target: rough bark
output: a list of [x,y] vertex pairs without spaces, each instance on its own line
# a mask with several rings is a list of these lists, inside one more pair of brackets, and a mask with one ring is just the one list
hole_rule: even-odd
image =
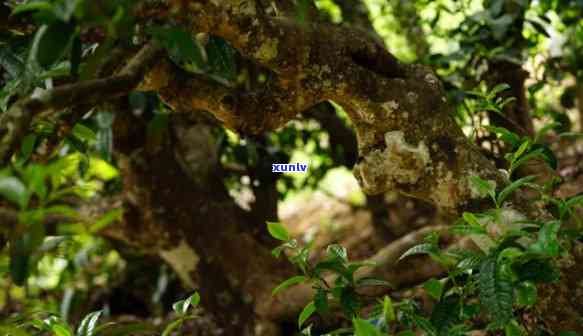
[[145,86],[157,90],[171,106],[204,109],[210,111],[228,127],[244,133],[258,133],[281,126],[297,114],[324,100],[332,100],[345,107],[355,127],[358,139],[360,161],[353,170],[365,192],[375,194],[394,189],[432,202],[443,208],[461,209],[476,198],[468,181],[469,176],[476,175],[497,181],[500,186],[505,182],[492,165],[469,143],[451,117],[442,87],[431,70],[422,66],[401,64],[381,46],[366,37],[344,28],[318,24],[298,25],[286,19],[258,16],[252,2],[246,2],[246,8],[230,3],[220,6],[204,2],[193,2],[189,8],[193,14],[190,20],[193,29],[218,35],[226,39],[245,56],[274,71],[279,78],[266,90],[259,92],[240,92],[197,78],[185,78],[169,64],[161,64],[155,68]]

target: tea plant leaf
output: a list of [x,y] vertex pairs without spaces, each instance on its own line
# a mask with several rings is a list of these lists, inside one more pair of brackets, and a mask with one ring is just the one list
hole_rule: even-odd
[[430,296],[437,300],[439,300],[440,299],[443,292],[443,289],[444,285],[438,280],[434,278],[432,278],[428,280],[423,284],[423,287],[427,292]]
[[281,291],[290,287],[291,286],[307,281],[309,279],[305,276],[299,275],[300,276],[295,276],[288,279],[284,281],[279,285],[275,288],[273,290],[271,295],[275,295]]
[[85,317],[81,322],[77,330],[76,336],[93,336],[97,325],[97,323],[102,313],[101,309],[100,311],[96,311],[88,314]]
[[283,241],[288,241],[290,240],[290,236],[288,232],[284,226],[280,223],[276,222],[267,222],[268,230],[268,231],[273,238]]
[[500,325],[504,325],[513,318],[512,306],[513,302],[513,289],[511,281],[503,277],[501,274],[497,260],[497,256],[491,256],[483,260],[478,278],[479,290],[479,297],[482,307],[489,313],[493,320]]
[[312,316],[312,314],[316,311],[316,307],[314,302],[312,301],[306,305],[300,314],[298,318],[298,327],[301,329],[302,326],[308,318]]
[[535,179],[535,176],[527,176],[513,182],[504,188],[498,195],[496,200],[496,204],[500,207],[503,203],[514,191],[530,182]]
[[520,283],[517,287],[517,300],[518,304],[525,306],[530,306],[534,305],[537,301],[537,288],[535,284],[530,281],[526,281]]
[[354,318],[352,322],[353,322],[354,332],[355,330],[355,336],[381,336],[380,332],[374,325],[367,321],[359,318]]
[[388,295],[386,295],[383,300],[383,315],[387,324],[390,322],[394,321],[396,318],[396,316],[392,300],[391,299]]
[[6,176],[4,177],[0,177],[0,195],[6,199],[20,206],[21,210],[22,209],[26,208],[28,201],[29,197],[29,193],[26,188],[24,184],[17,178],[13,176]]
[[399,261],[409,256],[423,254],[432,254],[438,252],[436,246],[432,244],[426,243],[422,243],[424,244],[419,244],[410,248],[404,253],[401,256],[398,260]]

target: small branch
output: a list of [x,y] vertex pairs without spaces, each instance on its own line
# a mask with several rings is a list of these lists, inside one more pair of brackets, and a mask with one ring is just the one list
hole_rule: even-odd
[[20,100],[13,104],[10,108],[0,119],[0,161],[5,162],[10,156],[14,148],[26,133],[34,116],[42,112],[53,111],[68,107],[72,107],[84,104],[95,104],[101,101],[123,95],[129,92],[141,81],[143,74],[157,57],[161,47],[154,43],[148,43],[140,50],[118,74],[107,78],[91,80],[60,86]]

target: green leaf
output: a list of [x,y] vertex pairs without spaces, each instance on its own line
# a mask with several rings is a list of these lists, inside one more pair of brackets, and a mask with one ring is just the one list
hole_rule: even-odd
[[13,176],[5,176],[0,178],[0,195],[6,199],[20,206],[21,210],[22,209],[26,208],[29,198],[29,193],[24,184],[17,178]]
[[18,286],[23,286],[27,279],[29,275],[30,251],[28,246],[29,242],[23,238],[19,238],[11,242],[10,249],[10,271],[11,277],[14,283]]
[[426,333],[427,335],[431,336],[435,336],[438,334],[437,333],[431,322],[427,318],[420,316],[416,314],[412,314],[410,317],[415,325]]
[[490,256],[483,261],[480,268],[480,272],[478,276],[479,294],[480,303],[498,325],[504,325],[510,321],[513,317],[513,312],[512,308],[513,300],[513,289],[511,281],[501,275],[497,261],[497,256]]
[[74,334],[73,333],[67,325],[61,320],[54,316],[52,316],[42,321],[45,328],[52,332],[54,336],[71,336]]
[[175,320],[166,326],[161,336],[170,336],[173,331],[177,329],[182,325],[183,321],[183,319],[181,318],[176,320]]
[[327,253],[328,257],[334,260],[335,259],[339,259],[345,262],[347,262],[347,249],[342,246],[338,244],[332,244],[327,247]]
[[37,138],[37,134],[29,134],[22,139],[21,150],[21,154],[23,161],[27,161],[32,153],[33,153]]
[[100,311],[96,311],[88,314],[85,317],[81,322],[77,330],[77,336],[92,336],[95,334],[95,330],[97,326],[97,323],[102,313],[101,309]]
[[31,50],[34,58],[42,67],[46,68],[52,65],[62,58],[66,51],[73,37],[75,29],[74,25],[65,23],[60,21],[58,21],[48,25],[44,25],[40,27],[35,36]]
[[532,181],[537,177],[534,176],[528,176],[521,178],[513,182],[507,186],[499,193],[497,197],[496,202],[498,206],[501,206],[506,199],[516,190]]
[[275,288],[273,290],[271,295],[275,295],[281,291],[290,287],[291,286],[307,281],[309,279],[305,276],[299,275],[300,276],[295,276],[288,279],[284,281],[279,285]]
[[373,325],[369,322],[365,320],[358,318],[354,318],[352,322],[353,322],[354,332],[355,330],[355,336],[380,336],[381,334],[379,330]]
[[469,180],[473,187],[475,187],[480,195],[483,196],[489,195],[495,203],[496,186],[494,182],[488,180],[484,180],[478,176],[471,176],[470,175]]
[[541,34],[542,34],[548,38],[550,38],[551,37],[549,33],[546,30],[544,26],[540,23],[536,21],[528,19],[525,19],[525,21],[529,23]]
[[159,27],[151,29],[153,35],[168,51],[170,55],[176,62],[180,63],[185,62],[190,63],[202,69],[206,67],[205,58],[203,50],[198,43],[189,32],[181,28],[176,27],[164,28]]
[[462,218],[469,224],[475,226],[481,227],[481,226],[478,220],[474,214],[473,213],[465,212],[462,214]]
[[408,249],[398,260],[399,261],[409,256],[423,254],[432,254],[437,252],[437,248],[434,244],[426,243],[422,243],[424,244],[419,244]]
[[542,157],[546,161],[546,157],[544,153],[545,152],[544,148],[538,148],[538,149],[531,151],[528,153],[522,156],[517,159],[513,159],[511,163],[510,170],[510,172],[511,176],[513,172],[519,167],[526,162],[531,160],[537,157]]
[[96,139],[96,133],[90,128],[80,123],[76,123],[72,130],[73,137],[74,136],[78,139],[86,143],[93,143]]
[[211,73],[217,75],[226,80],[231,82],[235,80],[237,75],[235,55],[235,51],[224,39],[210,35],[206,48]]
[[283,241],[289,241],[291,238],[288,232],[284,226],[281,223],[277,222],[269,222],[268,220],[267,225],[268,231],[273,238]]
[[342,308],[345,315],[346,316],[351,318],[357,316],[358,312],[361,307],[361,302],[359,296],[356,292],[353,287],[349,286],[341,287],[340,299],[340,303]]
[[511,322],[506,325],[504,329],[505,331],[505,336],[521,336],[525,335],[524,331],[517,322],[513,319]]
[[328,312],[329,310],[328,299],[328,295],[327,291],[321,288],[318,288],[315,297],[314,295],[314,300],[315,306],[317,310],[320,314],[324,314]]
[[393,304],[391,298],[387,295],[386,295],[383,300],[383,315],[387,324],[392,321],[396,320],[396,316]]
[[50,2],[46,1],[37,1],[35,2],[29,2],[23,3],[15,7],[12,12],[11,15],[16,15],[29,12],[36,11],[53,12],[53,6]]
[[200,296],[196,291],[194,294],[187,298],[188,299],[178,301],[173,304],[173,310],[180,315],[185,315],[190,307],[195,307],[199,304],[200,300]]
[[521,305],[526,306],[530,306],[534,305],[537,301],[537,287],[533,282],[529,281],[525,281],[518,284],[517,291],[517,302]]
[[528,248],[535,253],[539,253],[554,257],[558,256],[560,252],[560,245],[558,241],[558,233],[560,228],[561,222],[559,221],[552,221],[545,223],[539,232],[537,241]]
[[300,314],[298,318],[298,327],[301,329],[302,326],[307,319],[312,316],[312,315],[316,310],[315,304],[314,301],[312,301],[306,305]]
[[460,322],[460,297],[451,295],[444,298],[434,305],[431,315],[430,321],[436,330],[438,336],[447,336],[451,335],[450,331],[450,327]]
[[428,280],[423,284],[423,287],[427,292],[430,296],[439,301],[443,292],[444,285],[438,280],[434,278],[432,278]]
[[510,89],[511,87],[509,84],[503,83],[495,86],[489,93],[489,98],[493,98],[499,93],[506,90]]
[[550,283],[558,281],[560,277],[560,273],[548,260],[544,260],[534,259],[521,264],[513,265],[514,273],[518,276],[520,281],[532,281],[536,283]]

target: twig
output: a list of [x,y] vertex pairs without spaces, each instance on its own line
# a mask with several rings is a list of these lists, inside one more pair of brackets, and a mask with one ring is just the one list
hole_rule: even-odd
[[117,75],[105,78],[85,81],[60,86],[22,99],[13,104],[9,110],[0,118],[0,160],[5,163],[10,157],[15,146],[25,135],[34,116],[42,112],[55,111],[67,107],[72,107],[83,104],[95,104],[102,100],[117,97],[125,94],[139,84],[145,71],[156,58],[161,48],[158,44],[151,42],[144,46]]

